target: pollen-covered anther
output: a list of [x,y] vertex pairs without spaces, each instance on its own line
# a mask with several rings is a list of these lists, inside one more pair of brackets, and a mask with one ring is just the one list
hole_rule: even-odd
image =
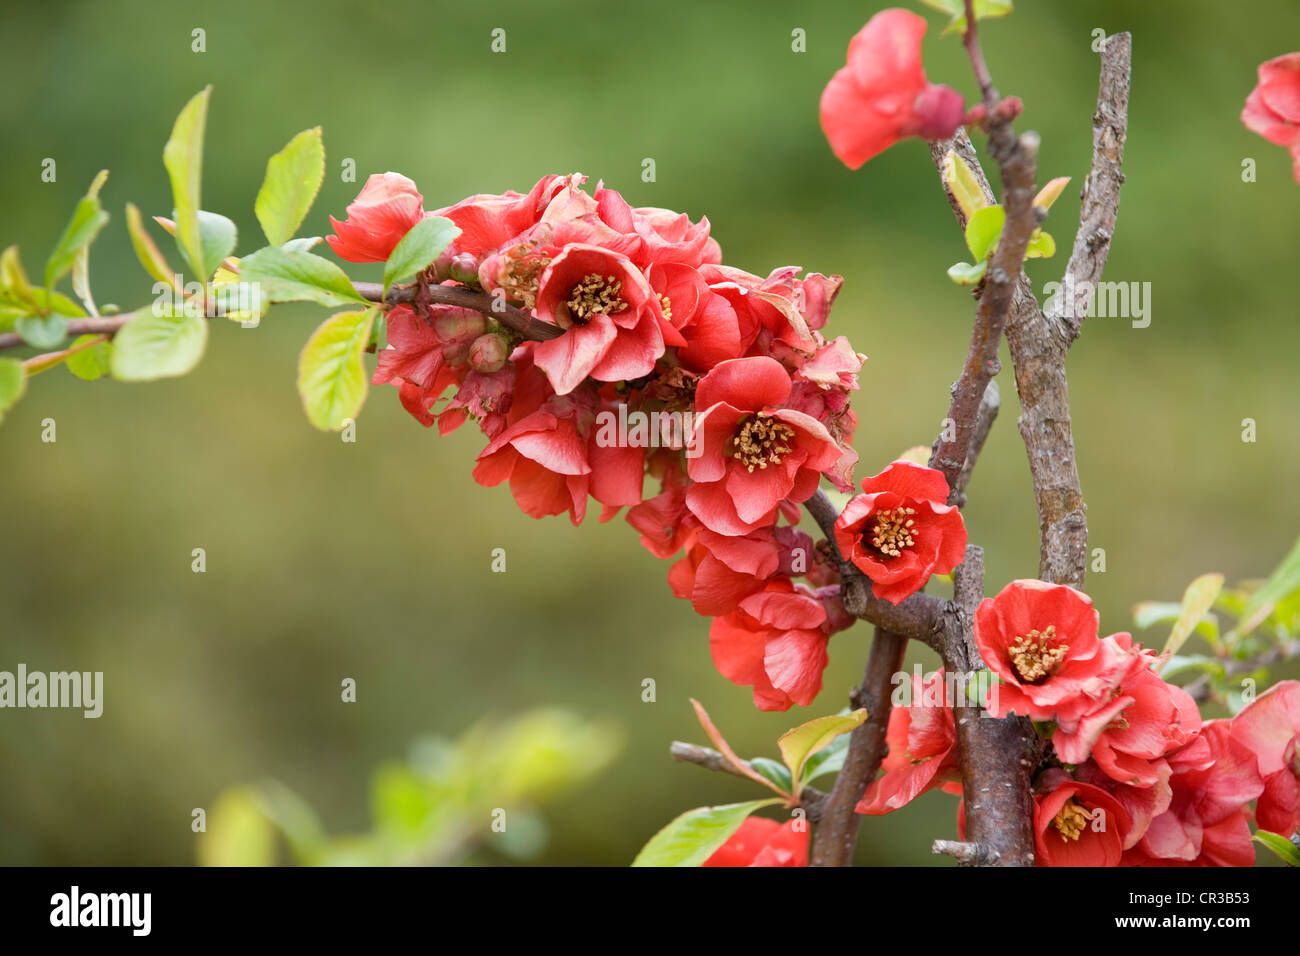
[[795,433],[793,428],[760,414],[747,417],[733,438],[736,458],[752,473],[756,468],[764,469],[770,465],[779,465],[791,449],[786,443],[792,440]]
[[629,307],[621,297],[622,281],[612,276],[604,276],[593,273],[584,276],[580,282],[572,288],[570,296],[566,303],[570,315],[575,322],[582,325],[592,316],[600,314],[611,315],[622,311]]
[[665,320],[671,320],[672,314],[670,297],[661,293],[658,297],[660,302],[662,315]]
[[522,302],[527,310],[535,306],[537,293],[541,274],[550,263],[551,257],[538,253],[526,244],[520,244],[509,250],[498,281],[500,286],[510,299]]
[[1052,820],[1053,824],[1059,833],[1063,842],[1077,841],[1087,827],[1090,818],[1087,810],[1070,797]]
[[918,530],[912,517],[916,513],[915,509],[902,506],[877,514],[869,538],[873,547],[886,557],[899,557],[903,550],[914,545]]
[[1017,637],[1007,651],[1013,667],[1022,680],[1028,682],[1038,681],[1056,672],[1063,661],[1070,647],[1065,644],[1057,644],[1055,625],[1050,625],[1041,632],[1037,629],[1031,630],[1025,635]]

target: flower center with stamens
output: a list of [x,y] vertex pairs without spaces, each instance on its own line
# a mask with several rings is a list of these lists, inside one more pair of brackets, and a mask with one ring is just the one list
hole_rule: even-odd
[[1077,841],[1082,833],[1086,828],[1090,817],[1085,808],[1070,797],[1054,817],[1052,822],[1059,833],[1063,842],[1067,842],[1071,840]]
[[912,517],[916,513],[915,509],[900,506],[891,510],[877,514],[868,538],[871,545],[884,556],[892,558],[901,556],[903,550],[914,545],[918,530]]
[[552,257],[541,254],[527,244],[520,244],[510,249],[506,254],[506,261],[502,268],[498,281],[499,285],[506,293],[509,299],[523,302],[525,309],[532,309],[536,303],[536,295],[541,274],[550,262]]
[[660,302],[662,315],[665,320],[671,320],[672,314],[670,298],[666,295],[660,293],[658,297]]
[[791,449],[788,444],[794,437],[794,428],[761,415],[752,415],[744,419],[733,438],[736,458],[752,473],[756,468],[764,469],[771,465],[779,465]]
[[584,324],[593,316],[598,314],[611,315],[622,311],[629,306],[620,296],[623,282],[612,276],[604,276],[593,273],[584,276],[580,282],[572,288],[570,296],[566,303],[571,317],[575,324]]
[[1062,663],[1070,647],[1065,644],[1057,644],[1055,625],[1049,625],[1044,631],[1032,630],[1026,635],[1017,637],[1008,650],[1009,658],[1016,673],[1024,682],[1031,683],[1038,682],[1055,673]]

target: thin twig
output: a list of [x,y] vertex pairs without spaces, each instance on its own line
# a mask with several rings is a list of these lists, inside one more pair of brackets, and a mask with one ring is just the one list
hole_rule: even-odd
[[[673,741],[670,746],[670,754],[675,761],[691,763],[709,770],[726,773],[748,780],[750,779],[737,768],[720,752],[709,748],[681,741]],[[806,785],[801,788],[799,804],[806,812],[809,819],[816,824],[820,818],[822,802],[826,799],[826,794],[815,788]],[[753,770],[752,765],[742,760],[743,764]]]

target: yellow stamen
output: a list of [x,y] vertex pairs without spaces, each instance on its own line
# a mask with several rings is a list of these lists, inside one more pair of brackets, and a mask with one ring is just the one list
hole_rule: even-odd
[[622,311],[628,307],[627,303],[620,297],[622,282],[613,276],[602,276],[598,274],[588,274],[571,290],[571,294],[566,304],[573,320],[579,324],[583,324],[596,314],[611,315]]
[[1053,674],[1058,670],[1069,649],[1069,645],[1056,643],[1056,633],[1054,625],[1049,625],[1044,631],[1032,630],[1026,635],[1017,637],[1009,649],[1008,653],[1014,669],[1021,679],[1026,682],[1035,682]]
[[876,517],[869,539],[872,546],[886,557],[899,557],[903,549],[914,546],[918,530],[912,517],[916,513],[914,508],[898,507],[888,511],[879,513]]
[[1072,798],[1069,798],[1053,819],[1053,824],[1060,834],[1062,842],[1077,841],[1086,828],[1090,818],[1088,812]]
[[732,440],[736,450],[735,457],[752,472],[757,468],[764,469],[770,465],[779,465],[791,449],[787,444],[794,436],[794,428],[761,415],[752,415],[745,419]]

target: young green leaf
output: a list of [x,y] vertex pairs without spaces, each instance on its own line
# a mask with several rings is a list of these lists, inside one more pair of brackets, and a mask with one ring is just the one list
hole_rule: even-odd
[[46,295],[38,298],[36,289],[32,287],[22,266],[17,246],[9,246],[0,256],[0,291],[6,300],[27,311],[36,312],[44,311]]
[[1004,226],[1006,217],[1005,210],[1001,205],[992,205],[976,210],[969,219],[965,231],[965,241],[977,263],[989,257],[995,248]]
[[777,740],[782,756],[794,779],[796,789],[792,792],[797,797],[801,788],[801,774],[808,757],[832,743],[835,738],[856,728],[866,719],[867,713],[865,709],[860,708],[847,715],[834,715],[816,718],[788,731]]
[[98,195],[99,189],[107,176],[107,170],[100,172],[92,183],[87,195],[80,200],[72,217],[48,258],[45,269],[45,285],[52,289],[56,282],[74,268],[78,256],[92,241],[109,219],[108,214],[103,211]]
[[1300,849],[1290,840],[1278,834],[1263,830],[1259,830],[1255,833],[1253,838],[1271,851],[1291,867],[1300,866]]
[[341,430],[345,419],[356,417],[366,397],[367,381],[362,357],[376,309],[372,308],[360,311],[339,313],[329,318],[312,334],[300,356],[298,378],[298,389],[308,418],[315,427],[324,430]]
[[242,259],[240,274],[243,281],[260,283],[263,295],[269,302],[310,301],[330,307],[367,303],[356,291],[345,273],[336,265],[328,260],[306,252],[290,252],[270,245]]
[[1218,573],[1210,573],[1199,577],[1189,584],[1182,599],[1180,614],[1163,649],[1162,656],[1166,658],[1176,654],[1213,604],[1223,586],[1224,576]]
[[[964,33],[966,26],[964,0],[921,0],[925,5],[949,15],[951,19],[943,31],[945,35],[951,33]],[[1004,16],[1013,11],[1012,0],[975,0],[973,7],[976,21]]]
[[1040,229],[1035,229],[1027,246],[1026,259],[1039,258],[1049,258],[1055,255],[1056,245],[1053,237],[1048,233]]
[[647,842],[632,863],[632,867],[699,867],[737,830],[747,817],[760,808],[781,802],[773,797],[768,799],[711,807],[701,807],[679,815]]
[[0,358],[0,421],[4,418],[5,412],[21,398],[26,388],[26,375],[22,362],[16,359],[6,358]]
[[1070,181],[1071,177],[1056,177],[1048,182],[1036,195],[1032,204],[1049,210],[1052,205],[1061,194]]
[[121,381],[138,382],[185,375],[197,365],[205,349],[208,335],[208,323],[201,315],[158,313],[150,306],[136,311],[115,336],[110,358],[110,370],[114,378]]
[[133,248],[142,266],[156,280],[170,284],[175,284],[175,273],[145,229],[139,209],[129,201],[126,205],[126,220]]
[[205,260],[200,225],[202,157],[207,110],[211,85],[190,99],[177,118],[162,156],[171,182],[177,227],[176,238],[178,246],[199,281],[206,281],[219,261],[209,263]]
[[793,778],[790,772],[781,762],[762,756],[750,758],[749,765],[784,793],[792,792]]
[[434,262],[460,234],[461,230],[449,219],[434,216],[423,219],[410,229],[394,248],[384,267],[383,284],[385,295],[391,285],[411,278]]
[[103,335],[87,334],[75,339],[69,349],[69,353],[65,363],[68,371],[78,378],[88,381],[92,381],[110,373],[111,369],[110,365],[111,343]]
[[269,243],[280,247],[290,240],[304,219],[315,199],[323,182],[325,157],[320,126],[300,132],[280,152],[273,155],[268,162],[264,181],[255,200],[255,213]]
[[67,334],[67,320],[60,316],[54,315],[48,317],[32,316],[22,316],[15,321],[14,329],[23,339],[25,343],[35,348],[50,349],[57,347],[63,342]]
[[1291,550],[1269,577],[1251,596],[1241,616],[1244,629],[1247,625],[1254,626],[1265,617],[1277,602],[1300,589],[1300,540],[1297,541]]
[[986,199],[973,170],[954,150],[949,150],[945,157],[941,171],[941,178],[957,202],[967,220],[978,210],[991,204]]
[[202,277],[203,281],[207,280],[223,261],[234,251],[237,241],[237,232],[235,224],[228,218],[215,213],[199,210],[197,213],[200,231],[200,242],[203,258],[208,270]]
[[983,260],[974,265],[964,262],[956,263],[947,270],[947,274],[953,282],[959,285],[975,285],[985,275],[988,265],[988,260]]

